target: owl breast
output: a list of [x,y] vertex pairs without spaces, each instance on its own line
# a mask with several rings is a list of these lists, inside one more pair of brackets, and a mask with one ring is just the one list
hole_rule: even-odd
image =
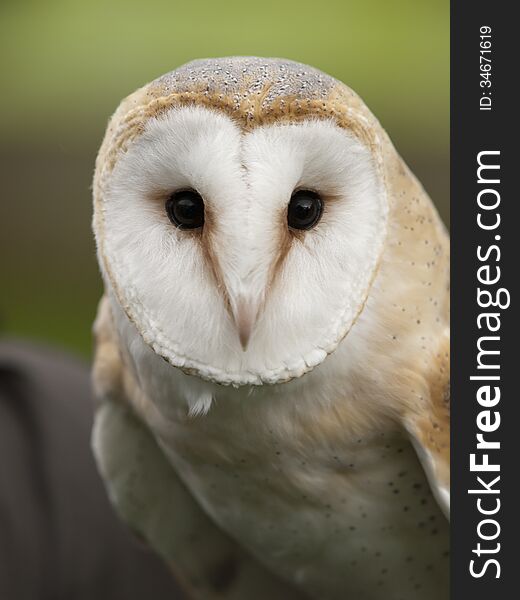
[[360,437],[329,435],[320,437],[314,433],[315,423],[294,427],[294,416],[288,430],[282,422],[289,423],[290,415],[281,408],[272,415],[262,414],[262,401],[250,412],[234,404],[234,397],[227,404],[221,397],[205,417],[179,419],[154,426],[160,443],[173,466],[197,500],[216,523],[273,571],[311,593],[312,597],[334,600],[349,598],[373,600],[381,598],[382,588],[387,599],[440,599],[448,597],[448,525],[431,494],[423,472],[409,443],[397,430],[374,433]]

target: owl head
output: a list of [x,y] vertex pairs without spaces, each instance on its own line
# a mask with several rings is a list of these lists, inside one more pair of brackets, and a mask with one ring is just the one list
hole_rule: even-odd
[[360,99],[349,88],[315,69],[286,60],[251,58],[227,58],[194,61],[152,82],[123,101],[110,123],[97,161],[94,188],[94,227],[100,264],[110,300],[118,305],[153,351],[180,370],[220,384],[240,385],[281,383],[302,375],[322,362],[348,334],[364,307],[379,266],[387,235],[389,207],[388,165],[389,139]]

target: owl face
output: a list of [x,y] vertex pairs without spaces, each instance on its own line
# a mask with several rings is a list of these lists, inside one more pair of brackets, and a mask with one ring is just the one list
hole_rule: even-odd
[[278,383],[300,376],[322,362],[346,335],[364,306],[382,249],[385,234],[386,206],[384,186],[370,150],[355,136],[329,119],[305,118],[297,121],[283,120],[246,130],[221,110],[196,105],[176,106],[147,120],[143,130],[118,159],[105,185],[103,208],[103,241],[101,262],[112,299],[120,304],[146,342],[164,359],[184,371],[218,383],[236,385]]

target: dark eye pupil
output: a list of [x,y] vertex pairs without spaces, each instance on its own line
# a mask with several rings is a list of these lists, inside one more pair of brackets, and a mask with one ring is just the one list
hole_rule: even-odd
[[171,222],[181,229],[194,229],[202,227],[204,223],[204,203],[202,197],[196,192],[192,190],[186,190],[177,192],[171,195],[166,202],[166,211]]
[[312,191],[306,190],[299,190],[292,195],[288,208],[288,224],[290,228],[304,230],[312,228],[319,220],[321,216],[323,208],[322,200],[318,194]]

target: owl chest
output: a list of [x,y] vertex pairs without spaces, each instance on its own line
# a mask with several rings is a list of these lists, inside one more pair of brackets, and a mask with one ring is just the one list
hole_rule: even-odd
[[345,436],[341,443],[332,443],[328,437],[318,438],[267,427],[258,419],[238,418],[231,428],[228,420],[211,419],[211,412],[195,427],[193,422],[179,425],[168,439],[163,439],[163,446],[171,462],[194,496],[215,522],[281,576],[307,589],[326,590],[324,598],[342,598],[346,592],[359,599],[377,597],[368,592],[366,575],[378,563],[380,585],[393,586],[390,573],[410,576],[410,595],[394,597],[419,598],[412,593],[415,585],[429,585],[440,592],[429,569],[442,569],[448,547],[447,526],[436,505],[411,447],[397,432],[382,432],[364,437]]

